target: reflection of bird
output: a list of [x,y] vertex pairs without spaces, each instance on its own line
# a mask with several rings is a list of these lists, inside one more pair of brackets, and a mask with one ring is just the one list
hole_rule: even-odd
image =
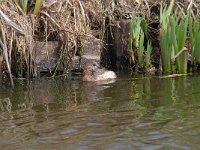
[[87,64],[86,66],[85,64],[84,70],[83,68],[84,72],[83,81],[103,81],[113,79],[117,77],[115,73],[113,71],[109,71],[104,68],[102,68],[98,65],[97,64],[91,65],[92,64]]

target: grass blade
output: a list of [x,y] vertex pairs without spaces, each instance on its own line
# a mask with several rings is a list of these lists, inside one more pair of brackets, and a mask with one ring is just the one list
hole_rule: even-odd
[[33,14],[35,15],[39,13],[43,0],[36,0],[36,1]]

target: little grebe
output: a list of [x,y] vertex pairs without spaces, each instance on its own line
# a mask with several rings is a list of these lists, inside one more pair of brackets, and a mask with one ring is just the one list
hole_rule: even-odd
[[86,65],[84,68],[84,72],[83,81],[103,81],[107,80],[114,79],[117,77],[115,73],[113,71],[109,71],[104,68],[102,68],[96,65]]

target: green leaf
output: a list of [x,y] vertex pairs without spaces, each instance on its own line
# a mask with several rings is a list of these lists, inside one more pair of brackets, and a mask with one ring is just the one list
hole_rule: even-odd
[[36,0],[36,1],[33,14],[35,15],[38,14],[41,8],[41,7],[43,0]]
[[152,45],[150,41],[148,41],[147,46],[146,58],[146,62],[145,65],[147,69],[150,65],[150,61],[152,49]]
[[24,14],[27,14],[27,12],[28,0],[19,0],[19,5],[21,8]]

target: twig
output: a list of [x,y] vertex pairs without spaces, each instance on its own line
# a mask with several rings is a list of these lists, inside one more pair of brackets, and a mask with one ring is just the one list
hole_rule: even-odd
[[187,10],[188,10],[192,7],[193,3],[193,0],[190,0],[190,4],[188,6]]
[[6,15],[1,11],[1,8],[0,10],[0,17],[2,17],[6,23],[7,24],[18,32],[23,35],[25,35],[24,32],[20,27],[21,26],[19,26],[14,22]]
[[170,78],[183,76],[187,76],[189,74],[171,74],[173,75],[160,76],[156,77],[162,79]]
[[144,1],[148,10],[148,17],[150,17],[150,9],[147,1],[145,0]]
[[50,0],[46,2],[45,0],[44,8],[45,7],[47,8],[50,7],[54,4],[57,3],[57,0]]
[[60,25],[50,16],[47,12],[41,11],[41,13],[47,16],[59,29],[61,29]]

